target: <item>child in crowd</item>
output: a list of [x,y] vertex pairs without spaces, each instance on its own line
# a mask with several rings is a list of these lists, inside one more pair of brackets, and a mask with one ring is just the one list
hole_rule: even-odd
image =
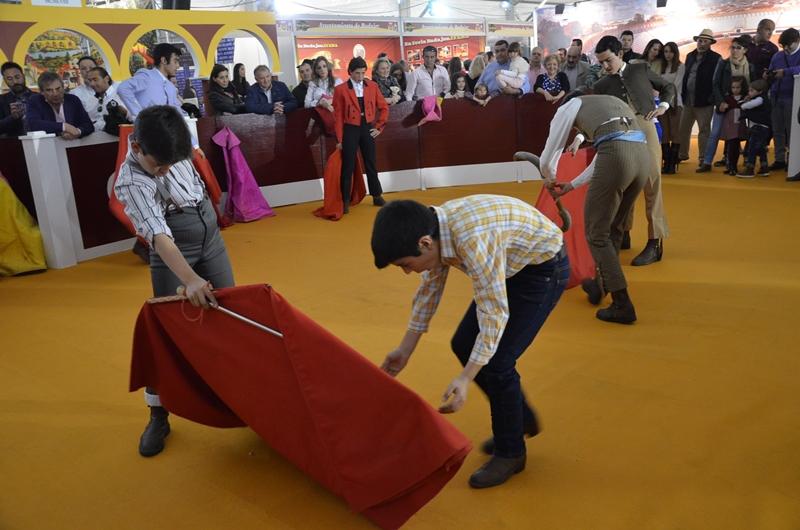
[[468,89],[466,75],[462,73],[457,73],[452,76],[451,85],[451,90],[445,95],[445,99],[453,99],[472,98],[472,94]]
[[488,88],[485,84],[480,83],[475,86],[474,96],[473,94],[473,100],[480,104],[482,106],[486,106],[491,99]]
[[515,89],[520,89],[527,78],[527,72],[523,73],[518,73],[513,70],[498,70],[495,74],[498,85],[502,88],[509,86]]
[[509,46],[508,50],[510,65],[507,70],[498,70],[495,74],[499,87],[502,89],[508,86],[515,89],[520,89],[527,78],[527,74],[529,69],[529,65],[527,61],[521,57],[521,48],[519,42],[512,42]]
[[748,95],[741,104],[742,115],[748,122],[748,145],[746,157],[745,169],[736,175],[741,178],[753,178],[755,174],[755,163],[757,156],[760,160],[759,176],[768,176],[769,174],[766,149],[772,137],[771,120],[771,105],[765,94],[768,87],[765,80],[760,79],[751,83],[748,91]]
[[740,141],[747,139],[747,130],[745,125],[741,121],[741,112],[740,105],[743,101],[748,88],[746,79],[741,76],[734,76],[731,81],[730,93],[726,96],[724,101],[727,106],[723,119],[721,138],[725,140],[725,156],[727,171],[729,175],[736,176],[738,172],[738,162],[741,150]]

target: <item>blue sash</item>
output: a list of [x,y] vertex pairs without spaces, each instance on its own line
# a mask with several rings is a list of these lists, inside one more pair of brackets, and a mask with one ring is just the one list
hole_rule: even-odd
[[610,141],[623,141],[641,143],[646,143],[646,137],[644,132],[637,130],[629,130],[627,131],[617,131],[606,134],[599,137],[594,140],[594,147],[597,148],[603,143]]

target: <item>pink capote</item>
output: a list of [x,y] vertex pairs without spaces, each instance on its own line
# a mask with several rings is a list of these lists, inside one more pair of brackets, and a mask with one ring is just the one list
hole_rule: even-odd
[[428,122],[442,121],[442,116],[441,101],[439,97],[433,95],[424,97],[421,102],[423,117],[418,124],[419,127]]
[[217,290],[216,295],[220,305],[283,333],[282,340],[215,310],[204,311],[201,319],[195,319],[200,310],[180,301],[144,305],[136,323],[129,390],[148,385],[157,388],[164,406],[173,413],[196,422],[217,427],[249,426],[273,449],[381,528],[396,529],[440,492],[459,469],[471,447],[469,440],[423,399],[290,304],[270,286],[254,285]]
[[[570,276],[567,288],[571,288],[580,284],[581,280],[595,277],[595,263],[589,249],[585,234],[584,217],[584,205],[588,184],[572,191],[561,198],[562,205],[569,211],[572,219],[572,226],[564,235],[564,244],[568,254],[571,266]],[[558,166],[556,180],[563,183],[569,182],[580,174],[590,163],[595,153],[594,148],[585,148],[579,150],[574,157],[569,153],[562,154]],[[554,201],[547,189],[543,186],[535,205],[537,209],[561,227],[562,222]]]
[[225,215],[237,222],[248,222],[275,215],[262,193],[241,151],[240,146],[241,142],[235,134],[226,126],[212,136],[212,141],[221,147],[224,154],[227,176],[228,195],[225,207]]

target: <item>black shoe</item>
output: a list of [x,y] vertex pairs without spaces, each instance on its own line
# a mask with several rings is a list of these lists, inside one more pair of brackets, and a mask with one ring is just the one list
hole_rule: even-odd
[[596,314],[597,318],[603,321],[624,324],[633,324],[636,320],[636,315],[634,307],[630,303],[623,305],[613,301],[610,306],[606,308],[598,310]]
[[800,172],[795,175],[790,177],[788,175],[785,180],[788,182],[796,182],[800,181]]
[[744,169],[742,171],[738,172],[737,173],[737,177],[740,178],[753,178],[755,175],[754,166],[752,166],[746,165]]
[[150,252],[148,248],[137,239],[131,251],[136,255],[146,264],[150,264]]
[[759,169],[757,173],[758,176],[765,177],[770,175],[770,172],[768,166],[764,164],[762,164]]
[[377,196],[373,196],[373,205],[376,206],[381,207],[386,204],[386,202],[382,195],[375,195]]
[[[540,431],[539,427],[538,422],[534,416],[534,421],[532,425],[526,426],[524,430],[524,434],[525,438],[531,438],[536,436]],[[481,451],[485,454],[490,455],[490,456],[494,454],[495,445],[493,436],[484,441],[481,445]]]
[[348,214],[349,212],[349,205],[344,205],[343,210],[343,214]]
[[169,413],[161,407],[151,407],[151,414],[150,421],[146,427],[140,439],[139,450],[140,455],[146,457],[151,457],[160,453],[164,448],[164,441],[170,432],[170,428],[168,420]]
[[713,167],[726,167],[727,163],[727,161],[723,159],[724,160],[719,160],[713,163]]
[[776,161],[771,165],[769,166],[769,170],[773,171],[786,170],[787,170],[787,166],[786,162],[782,162]]
[[506,458],[494,456],[469,477],[469,485],[473,488],[479,489],[492,487],[502,484],[514,475],[524,470],[526,462],[526,456],[512,458]]
[[625,250],[630,249],[631,247],[631,243],[630,232],[628,231],[624,231],[621,243],[620,249]]
[[702,163],[695,171],[696,173],[700,173],[711,172],[712,168],[712,166],[708,164],[704,163]]
[[582,289],[587,295],[589,303],[593,305],[599,305],[605,296],[605,293],[596,278],[589,278],[582,280],[581,285]]
[[642,266],[651,264],[662,260],[663,252],[663,241],[658,239],[650,239],[641,253],[632,260],[631,265],[636,266]]

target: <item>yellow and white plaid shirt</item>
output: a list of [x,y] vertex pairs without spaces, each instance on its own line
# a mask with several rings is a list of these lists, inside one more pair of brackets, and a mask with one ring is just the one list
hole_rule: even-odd
[[494,195],[473,195],[447,202],[434,208],[438,217],[441,266],[423,273],[421,284],[415,296],[409,330],[419,333],[425,333],[441,299],[450,266],[454,266],[469,276],[472,281],[480,331],[469,360],[481,365],[487,364],[495,352],[509,317],[509,310],[505,281],[529,264],[540,264],[556,256],[564,243],[560,228],[532,206],[516,198]]

